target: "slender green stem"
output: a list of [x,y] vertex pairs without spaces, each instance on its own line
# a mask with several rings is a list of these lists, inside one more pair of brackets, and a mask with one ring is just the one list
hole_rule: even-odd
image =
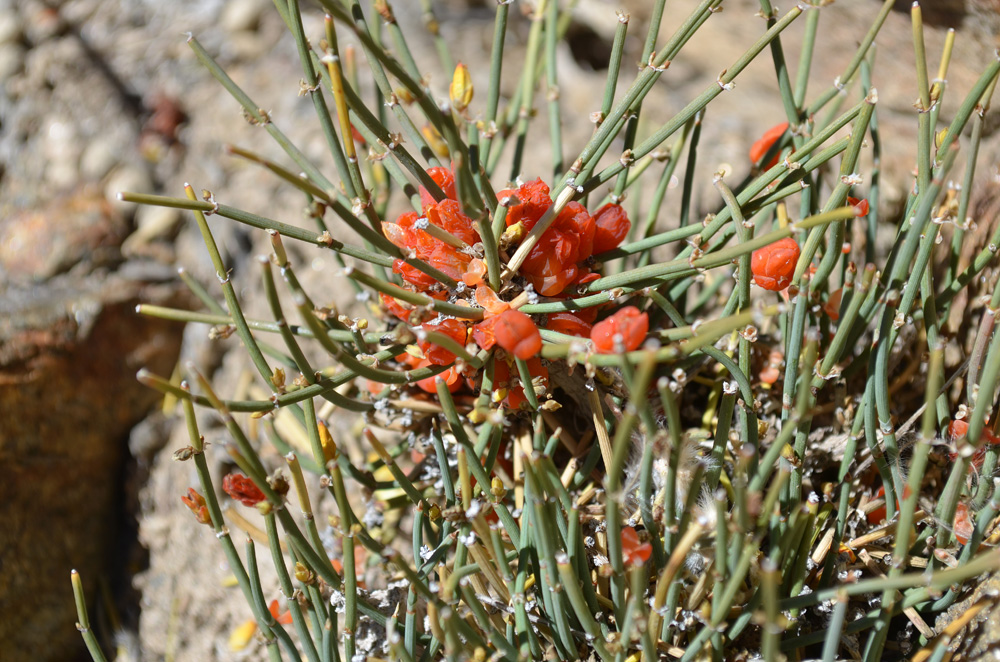
[[78,621],[76,625],[94,662],[105,662],[106,658],[92,629],[89,619],[82,581],[78,572],[74,568],[71,572],[71,581],[76,607]]

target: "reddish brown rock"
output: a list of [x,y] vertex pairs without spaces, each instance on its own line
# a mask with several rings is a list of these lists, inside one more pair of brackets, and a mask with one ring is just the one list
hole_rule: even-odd
[[100,190],[91,186],[82,186],[70,194],[58,197],[43,206],[17,211],[6,210],[0,222],[0,273],[6,272],[7,278],[21,282],[44,279],[66,271],[80,263],[106,262],[119,256],[118,248],[126,232],[125,223],[112,209]]
[[0,459],[5,475],[0,484],[0,597],[0,641],[5,642],[4,660],[70,660],[82,653],[82,640],[73,626],[76,616],[69,578],[72,567],[81,571],[91,603],[98,602],[97,580],[109,577],[109,563],[116,543],[115,518],[122,494],[122,468],[127,456],[127,433],[156,403],[158,395],[135,382],[135,371],[144,366],[168,375],[180,353],[180,326],[135,314],[138,300],[168,302],[174,298],[172,287],[147,285],[115,276],[83,279],[57,279],[29,289],[8,288],[0,303]]

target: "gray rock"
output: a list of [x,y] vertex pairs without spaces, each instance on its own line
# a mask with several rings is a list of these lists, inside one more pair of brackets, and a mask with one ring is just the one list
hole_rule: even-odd
[[224,6],[220,20],[221,27],[228,32],[236,32],[251,31],[257,28],[263,13],[271,4],[261,0],[232,0]]
[[16,10],[7,9],[0,12],[0,44],[19,43],[23,38],[23,23],[20,15]]
[[119,146],[110,138],[103,136],[99,136],[86,146],[80,160],[80,175],[89,180],[99,180],[107,174],[119,163],[122,153]]
[[124,202],[118,199],[119,192],[151,193],[153,189],[153,183],[147,168],[143,165],[137,164],[124,164],[113,171],[108,178],[104,189],[106,197],[119,212],[126,215],[134,214],[138,206],[134,203]]
[[14,42],[8,42],[4,43],[0,43],[0,84],[5,84],[7,80],[17,74],[23,69],[25,50],[21,44]]
[[76,123],[66,118],[53,118],[44,129],[43,155],[46,161],[45,177],[49,184],[59,189],[69,188],[77,182],[79,177],[78,165],[82,150],[82,144],[80,140]]

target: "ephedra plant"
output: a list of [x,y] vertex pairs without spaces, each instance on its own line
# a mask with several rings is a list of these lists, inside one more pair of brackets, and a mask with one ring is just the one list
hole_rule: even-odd
[[[560,103],[556,52],[574,4],[543,0],[521,6],[531,19],[525,53],[510,59],[506,36],[513,5],[497,2],[491,61],[461,64],[434,26],[399,23],[386,1],[321,0],[326,31],[306,35],[297,0],[274,2],[297,45],[318,131],[336,167],[319,169],[192,36],[192,52],[237,102],[232,107],[284,149],[279,163],[237,146],[231,152],[268,170],[302,195],[310,219],[294,223],[275,221],[188,186],[182,198],[123,193],[122,199],[190,210],[217,272],[222,297],[192,282],[205,307],[196,312],[141,306],[141,314],[233,328],[267,398],[231,401],[189,364],[178,382],[142,371],[140,381],[180,400],[191,442],[174,457],[195,463],[200,481],[181,499],[222,544],[271,660],[623,660],[811,657],[941,655],[949,639],[932,628],[934,617],[966,593],[966,582],[1000,565],[989,543],[1000,502],[993,477],[998,454],[988,422],[1000,373],[1000,336],[991,335],[1000,292],[989,288],[970,355],[945,361],[946,324],[954,301],[987,272],[1000,232],[964,267],[955,258],[964,241],[983,119],[1000,67],[994,60],[970,90],[946,89],[951,39],[931,85],[919,6],[912,9],[918,153],[911,190],[899,219],[879,218],[878,171],[862,171],[880,150],[872,43],[894,3],[888,0],[833,85],[810,88],[808,73],[824,4],[801,4],[782,14],[761,0],[762,32],[738,59],[665,123],[640,122],[645,97],[670,81],[669,65],[723,1],[705,0],[662,41],[665,1],[654,2],[638,72],[622,64],[624,39],[637,28],[619,13],[606,85],[592,136],[583,146],[564,143],[559,118],[582,111]],[[692,193],[704,111],[758,57],[773,62],[784,120],[753,145],[740,182],[716,174],[717,203],[704,215]],[[230,454],[241,469],[224,480],[221,492],[262,514],[270,560],[248,543],[241,557],[222,511],[194,413],[197,406],[214,409],[226,424]],[[270,319],[248,319],[213,237],[214,224],[242,223],[269,235],[273,252],[259,263]],[[330,291],[306,291],[284,248],[289,241],[334,254],[341,267],[326,286],[367,292],[368,306],[356,317],[325,308]],[[428,27],[448,89],[434,93],[412,55],[411,41]],[[785,57],[780,34],[795,22],[804,22],[805,43],[797,63]],[[268,605],[257,565],[273,563],[284,599]],[[660,213],[674,177],[680,181],[680,216]],[[949,124],[938,115],[946,94],[964,98]],[[528,145],[546,144],[551,163],[527,162]],[[102,654],[81,606],[81,625],[95,659]],[[358,422],[348,434],[331,432],[342,415]],[[299,445],[273,421],[288,413]],[[488,86],[475,88],[469,71],[488,71]],[[515,80],[513,97],[501,99],[501,80]],[[821,448],[815,430],[842,443]],[[250,423],[267,430],[251,442]]]

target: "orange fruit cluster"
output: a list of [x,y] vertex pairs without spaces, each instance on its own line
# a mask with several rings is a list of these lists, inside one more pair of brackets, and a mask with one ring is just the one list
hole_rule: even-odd
[[[384,310],[424,332],[439,332],[464,347],[471,340],[483,351],[498,346],[505,350],[508,360],[495,363],[494,390],[507,389],[506,405],[516,409],[525,399],[522,386],[509,380],[517,371],[510,362],[513,357],[526,361],[532,377],[546,382],[549,374],[538,357],[543,341],[533,318],[515,309],[487,284],[487,264],[470,249],[457,247],[458,242],[447,242],[427,232],[429,224],[442,229],[471,248],[480,240],[476,223],[461,211],[456,195],[454,175],[450,169],[438,167],[426,171],[447,196],[439,202],[421,187],[422,213],[406,212],[393,223],[383,221],[382,228],[386,238],[407,254],[424,261],[462,284],[453,292],[399,258],[392,266],[410,288],[440,300],[448,299],[484,309],[484,320],[477,322],[442,317],[425,310],[420,311],[387,295],[380,296]],[[580,286],[599,278],[591,257],[617,247],[625,238],[632,224],[622,206],[607,203],[592,216],[583,205],[571,201],[556,217],[520,268],[520,275],[541,296],[560,298],[575,296]],[[594,307],[579,311],[551,313],[543,317],[545,328],[568,335],[593,339],[596,352],[636,349],[648,332],[648,317],[631,306],[592,327],[599,311]],[[511,201],[506,218],[508,228],[519,224],[528,233],[552,205],[549,188],[540,178],[512,190],[499,191],[498,199]],[[454,353],[422,337],[416,342],[419,351],[403,355],[400,359],[412,368],[455,363]],[[460,369],[453,365],[440,376],[453,392],[464,386],[475,389],[480,376],[469,365]],[[436,376],[417,383],[425,392],[436,392]]]
[[[631,226],[626,213],[620,205],[608,204],[600,208],[592,217],[579,202],[571,202],[566,205],[530,252],[520,270],[540,295],[557,296],[565,292],[570,286],[579,285],[595,280],[600,277],[582,263],[592,256],[616,248],[625,238]],[[498,198],[502,201],[513,196],[518,202],[509,207],[506,218],[508,228],[520,222],[529,232],[552,204],[549,187],[540,179],[521,185],[518,189],[499,191]]]

